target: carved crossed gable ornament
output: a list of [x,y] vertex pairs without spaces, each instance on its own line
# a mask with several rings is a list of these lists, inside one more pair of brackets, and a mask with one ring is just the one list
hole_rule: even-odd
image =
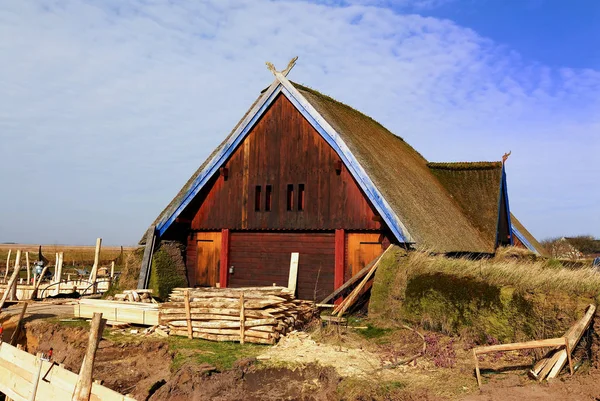
[[504,164],[510,155],[511,155],[512,151],[507,152],[509,153],[505,153],[502,157],[502,163]]
[[284,76],[287,76],[288,74],[294,66],[298,58],[297,56],[293,58],[292,58],[285,69],[281,71],[277,71],[273,63],[272,63],[268,61],[266,62],[267,68],[276,76],[278,72]]

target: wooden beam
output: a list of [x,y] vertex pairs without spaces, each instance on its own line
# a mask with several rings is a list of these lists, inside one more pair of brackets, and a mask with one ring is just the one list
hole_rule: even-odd
[[36,357],[36,364],[37,368],[35,371],[35,375],[33,379],[33,386],[30,397],[29,396],[29,401],[35,401],[37,393],[38,386],[40,379],[42,367],[43,363],[42,365],[41,353],[38,353]]
[[[502,352],[519,350],[524,349],[546,348],[559,347],[565,347],[569,349],[568,337],[559,337],[561,338],[556,338],[541,340],[537,340],[525,342],[487,346],[473,348],[473,353],[476,377],[479,388],[481,388],[482,384],[481,376],[479,366],[478,355],[480,355],[495,352]],[[572,367],[572,362],[570,366]]]
[[[21,250],[17,250],[16,254],[15,261],[14,269],[20,271],[21,266],[20,264],[21,254]],[[16,300],[16,295],[17,283],[16,281],[13,286],[10,289],[9,301],[10,300],[12,301]],[[18,281],[18,275],[17,277],[17,281]],[[6,289],[9,290],[9,288]]]
[[230,233],[229,229],[223,229],[221,233],[221,239],[220,262],[220,269],[219,273],[220,285],[221,288],[226,288],[228,284],[229,255],[229,251]]
[[[340,288],[344,283],[345,252],[345,231],[342,229],[335,229],[335,257],[334,280],[334,290]],[[326,303],[325,301],[320,303]]]
[[147,231],[146,242],[145,248],[141,265],[140,274],[138,280],[137,289],[144,289],[148,288],[152,259],[153,254],[156,240],[156,226],[152,225]]
[[[97,238],[96,243],[94,258],[94,263],[92,267],[89,279],[90,279],[90,284],[95,284],[97,279],[97,274],[98,270],[99,260],[100,253],[102,240],[101,238]],[[94,286],[94,294],[96,288]]]
[[193,334],[191,317],[190,298],[189,292],[190,291],[186,290],[184,292],[185,308],[187,324],[188,336],[189,339],[193,339]]
[[242,292],[240,296],[240,343],[243,344],[245,343],[245,312],[244,297],[244,293]]
[[92,390],[93,376],[93,368],[97,349],[106,323],[106,319],[103,319],[101,313],[95,313],[92,319],[87,351],[84,357],[72,399],[72,401],[89,401]]
[[13,286],[16,288],[16,281],[19,274],[20,268],[20,266],[15,266],[13,273],[10,278],[5,291],[0,302],[0,311],[1,311],[5,303],[8,298],[9,294],[11,294]]
[[355,302],[357,298],[362,294],[362,290],[375,272],[379,264],[384,256],[392,247],[390,246],[385,250],[373,266],[369,270],[360,283],[354,289],[348,297],[336,308],[334,310],[332,314],[336,314],[341,317]]
[[295,297],[296,292],[298,272],[299,254],[300,253],[295,252],[291,253],[289,274],[288,281],[288,288]]
[[17,341],[22,329],[23,325],[23,321],[27,308],[28,304],[27,302],[23,302],[23,306],[16,326],[12,336],[10,342],[11,345],[16,346]]
[[27,285],[31,285],[31,269],[30,265],[29,252],[25,252],[26,259],[27,277]]
[[[569,351],[575,349],[585,331],[589,326],[595,313],[596,309],[595,305],[590,304],[587,309],[586,314],[572,327],[567,336],[569,343]],[[566,349],[558,352],[558,356],[556,361],[548,375],[548,378],[555,378],[562,370],[569,358],[570,355]]]
[[369,271],[372,266],[377,262],[382,255],[380,255],[377,257],[361,270],[347,281],[341,286],[321,301],[320,304],[326,304],[350,291],[353,285],[363,278]]
[[12,251],[12,249],[9,249],[7,257],[6,266],[4,277],[3,281],[6,282],[8,275],[8,273],[10,269],[10,259]]

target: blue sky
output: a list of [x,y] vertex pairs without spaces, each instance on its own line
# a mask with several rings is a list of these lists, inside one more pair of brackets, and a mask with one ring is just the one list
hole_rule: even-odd
[[538,238],[561,235],[592,234],[600,237],[600,186],[594,183],[600,174],[600,3],[594,1],[386,0],[309,1],[227,0],[175,2],[159,0],[13,1],[0,2],[0,173],[3,191],[0,200],[0,241],[91,244],[98,235],[108,244],[133,244],[213,148],[223,139],[272,77],[264,65],[268,59],[281,69],[292,56],[300,56],[290,78],[315,88],[374,117],[432,161],[499,160],[504,152],[513,151],[507,166],[512,210]]

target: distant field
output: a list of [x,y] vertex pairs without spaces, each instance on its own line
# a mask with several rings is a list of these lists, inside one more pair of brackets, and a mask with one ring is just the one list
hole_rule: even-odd
[[[95,246],[54,245],[53,243],[46,245],[42,245],[42,250],[43,256],[49,260],[52,265],[55,259],[56,252],[64,252],[64,264],[67,266],[87,266],[93,264],[94,256]],[[30,261],[34,262],[38,260],[38,255],[39,245],[33,244],[0,244],[0,267],[5,267],[8,253],[12,249],[11,260],[11,266],[14,262],[15,254],[19,248],[22,252],[21,263],[25,265],[25,257],[24,252],[29,252]],[[100,253],[100,265],[105,264],[117,259],[121,253],[121,247],[109,246],[102,246]],[[122,249],[124,254],[136,249],[135,247],[123,247]]]

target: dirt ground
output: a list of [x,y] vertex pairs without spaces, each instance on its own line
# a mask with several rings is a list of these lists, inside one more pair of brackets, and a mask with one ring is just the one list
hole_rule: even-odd
[[[390,366],[420,352],[425,341],[413,331],[401,328],[381,329],[371,326],[365,322],[357,322],[358,327],[350,328],[312,326],[308,332],[294,332],[285,337],[275,347],[258,347],[254,357],[237,360],[231,368],[218,369],[214,366],[185,357],[182,363],[174,363],[176,358],[171,339],[118,334],[111,330],[100,343],[94,376],[107,386],[123,394],[130,394],[140,401],[221,400],[423,400],[427,401],[450,400],[478,401],[499,400],[546,400],[551,399],[600,400],[600,374],[595,358],[587,360],[572,378],[566,374],[549,383],[538,384],[527,377],[527,368],[531,366],[534,356],[526,353],[511,353],[488,356],[482,363],[485,384],[481,392],[477,387],[473,372],[471,344],[459,339],[419,330],[426,338],[426,353],[413,362],[394,367]],[[70,305],[32,304],[21,343],[32,353],[54,349],[54,359],[77,373],[87,344],[88,328],[80,321],[72,321],[69,316]],[[16,318],[12,317],[2,317],[8,330]],[[596,354],[597,348],[592,344],[589,354]],[[587,353],[580,349],[578,359]]]

